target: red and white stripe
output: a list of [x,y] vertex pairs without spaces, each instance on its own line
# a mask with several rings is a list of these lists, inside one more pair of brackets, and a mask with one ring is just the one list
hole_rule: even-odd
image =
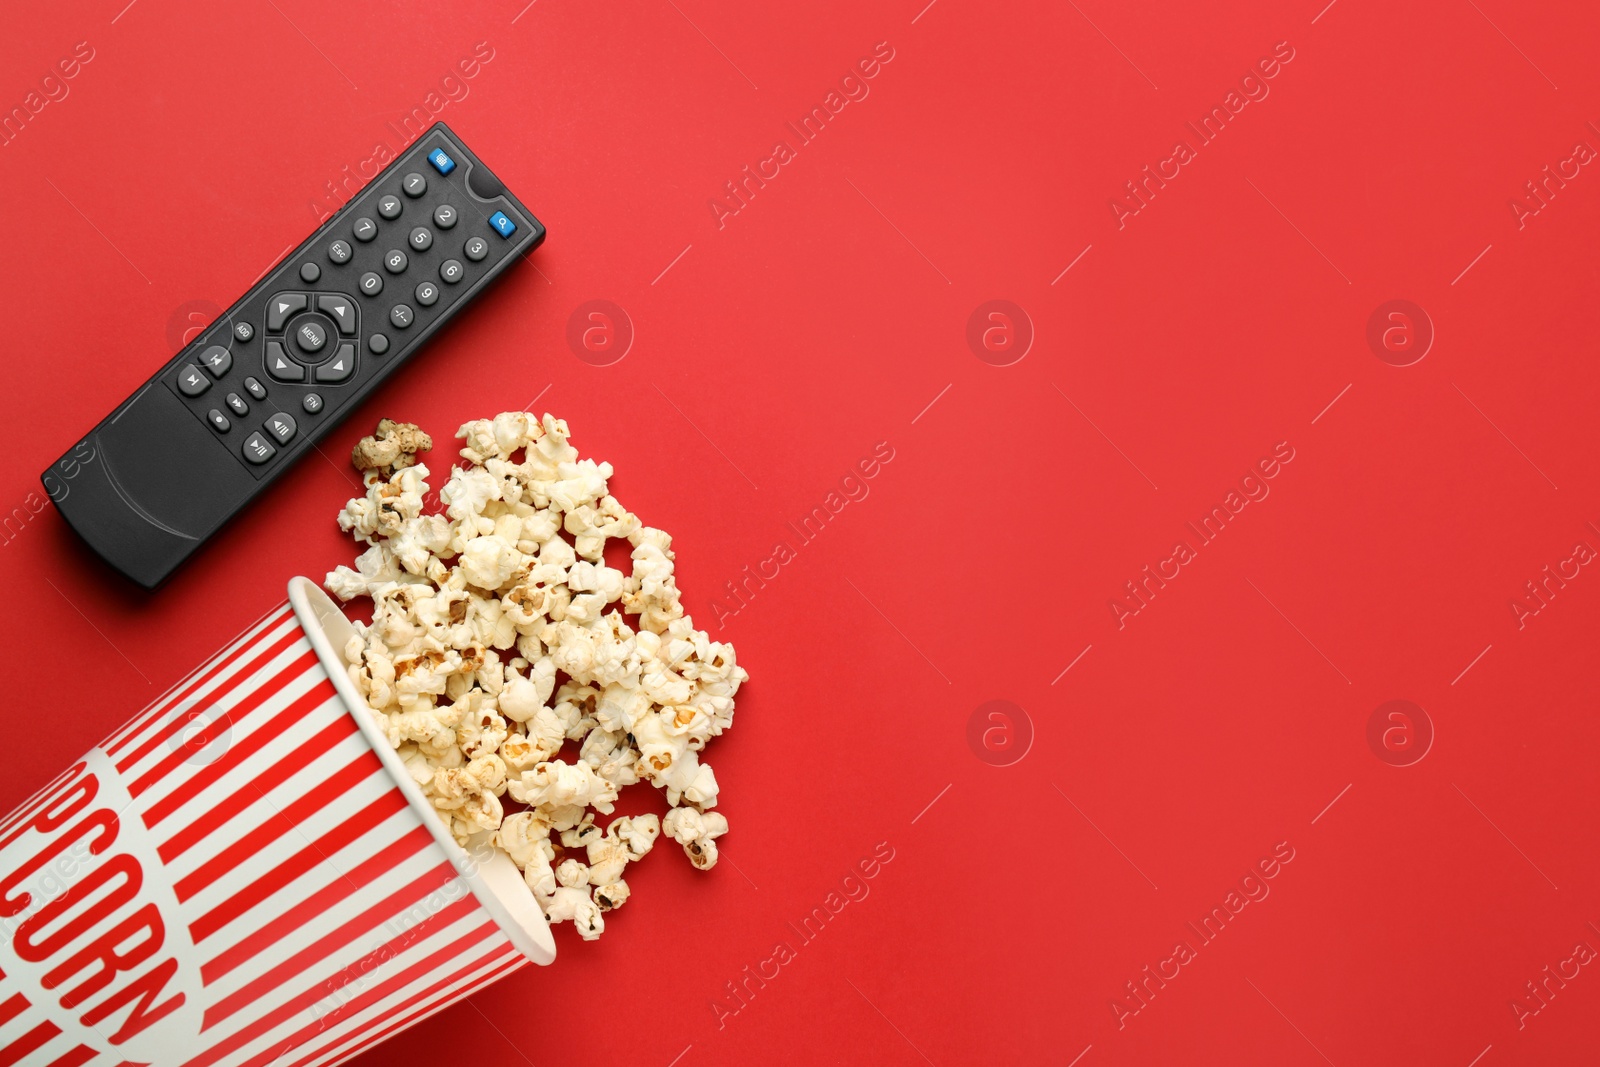
[[[288,606],[270,612],[86,757],[87,771],[101,778],[95,805],[117,807],[122,829],[113,849],[134,853],[144,873],[140,897],[158,902],[166,930],[161,955],[176,957],[186,988],[197,990],[199,1009],[176,1012],[151,1027],[136,1058],[108,1042],[117,1021],[90,1028],[57,1002],[63,992],[0,973],[0,1066],[111,1067],[131,1059],[176,1067],[320,1067],[341,1062],[529,962],[474,895],[436,839],[379,759],[336,690]],[[0,824],[0,873],[18,869],[55,837],[34,828],[33,819],[78,781],[68,771]],[[28,913],[0,924],[0,971],[13,972],[11,932]],[[127,915],[124,910],[81,932],[62,952],[90,942]]]

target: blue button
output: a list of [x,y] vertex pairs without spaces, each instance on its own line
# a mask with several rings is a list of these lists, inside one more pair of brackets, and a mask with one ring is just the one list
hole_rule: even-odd
[[441,175],[447,175],[456,168],[456,162],[441,149],[435,148],[428,156],[429,161]]
[[490,224],[503,237],[510,237],[516,230],[516,224],[503,213],[498,211],[488,219]]

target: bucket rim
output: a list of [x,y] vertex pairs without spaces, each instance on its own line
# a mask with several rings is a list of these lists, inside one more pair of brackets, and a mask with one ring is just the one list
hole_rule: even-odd
[[517,948],[530,962],[545,966],[554,961],[557,947],[543,914],[521,874],[507,854],[493,846],[487,833],[478,835],[470,851],[459,845],[378,725],[369,706],[350,679],[341,648],[354,627],[342,611],[314,580],[298,575],[288,582],[288,603],[343,703],[379,760],[478,901]]

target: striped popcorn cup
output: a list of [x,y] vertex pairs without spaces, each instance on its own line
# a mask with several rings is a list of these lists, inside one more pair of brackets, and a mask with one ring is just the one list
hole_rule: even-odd
[[555,946],[540,910],[511,860],[482,841],[460,848],[411,779],[347,678],[340,651],[353,630],[339,608],[309,579],[295,578],[282,604],[0,822],[0,1065],[161,1067],[308,1067],[342,1062],[528,963],[551,963]]

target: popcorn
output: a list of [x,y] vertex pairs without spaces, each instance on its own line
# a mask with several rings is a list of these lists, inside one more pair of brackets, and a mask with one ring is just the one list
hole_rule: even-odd
[[550,902],[545,908],[547,919],[553,923],[571,919],[575,924],[584,940],[595,940],[604,932],[605,922],[599,908],[592,900],[587,887],[559,886],[551,896]]
[[538,819],[533,812],[523,811],[504,817],[495,837],[495,843],[510,855],[519,868],[527,868],[533,861],[534,854],[545,854],[547,860],[553,858],[554,852],[548,838],[549,826]]
[[415,452],[431,450],[432,439],[413,424],[383,419],[378,423],[375,435],[362,438],[352,450],[352,463],[359,471],[375,470],[386,476],[390,471],[409,467],[415,463]]
[[712,812],[703,815],[691,807],[678,807],[669,812],[662,824],[662,831],[681,844],[694,866],[703,871],[715,865],[717,858],[717,847],[714,839],[726,833],[728,828],[727,820],[719,813]]
[[525,723],[544,707],[544,700],[548,699],[548,692],[541,694],[535,681],[527,676],[507,671],[511,675],[506,681],[499,697],[499,706],[504,715],[518,723]]
[[626,902],[630,894],[630,890],[627,882],[620,880],[597,887],[593,890],[592,899],[601,911],[607,911],[616,909]]
[[659,832],[659,823],[655,815],[649,814],[632,819],[625,817],[613,821],[603,836],[596,832],[586,844],[588,878],[591,884],[601,887],[619,882],[626,863],[636,861],[650,851]]
[[634,784],[640,780],[636,767],[640,754],[627,743],[627,735],[621,732],[613,733],[597,727],[589,733],[582,744],[579,755],[594,771],[596,775],[619,788]]
[[328,575],[326,583],[329,589],[342,600],[348,600],[361,595],[370,595],[374,590],[386,587],[402,578],[395,556],[382,546],[375,546],[357,557],[355,571],[342,565]]
[[581,808],[592,806],[603,812],[609,813],[618,794],[617,786],[599,777],[587,763],[570,764],[555,761],[540,763],[511,781],[509,788],[513,799],[528,804],[538,810],[557,810],[575,806]]
[[489,590],[497,590],[506,583],[522,561],[522,557],[513,544],[507,542],[496,535],[492,534],[468,541],[461,555],[460,572],[468,583]]
[[585,864],[575,859],[568,858],[557,867],[555,873],[558,884],[565,887],[587,887],[589,883],[589,869]]
[[[325,583],[340,600],[370,597],[373,613],[343,648],[349,676],[414,781],[461,843],[486,839],[514,861],[550,923],[571,920],[586,941],[601,936],[605,918],[631,896],[624,869],[650,852],[662,833],[679,843],[696,869],[710,869],[717,861],[716,839],[727,832],[715,773],[700,757],[707,743],[731,726],[736,693],[747,677],[731,647],[696,629],[682,608],[670,535],[643,524],[610,493],[611,464],[580,458],[564,420],[510,412],[464,424],[457,433],[466,465],[452,469],[439,494],[444,513],[427,509],[429,469],[414,457],[433,442],[414,425],[385,420],[351,454],[366,486],[337,516],[340,526],[366,547],[352,563],[332,570]],[[594,818],[612,812],[622,790],[642,780],[662,790],[669,812],[613,818],[603,829]],[[606,546],[626,541],[631,561],[621,570],[606,564]]]

